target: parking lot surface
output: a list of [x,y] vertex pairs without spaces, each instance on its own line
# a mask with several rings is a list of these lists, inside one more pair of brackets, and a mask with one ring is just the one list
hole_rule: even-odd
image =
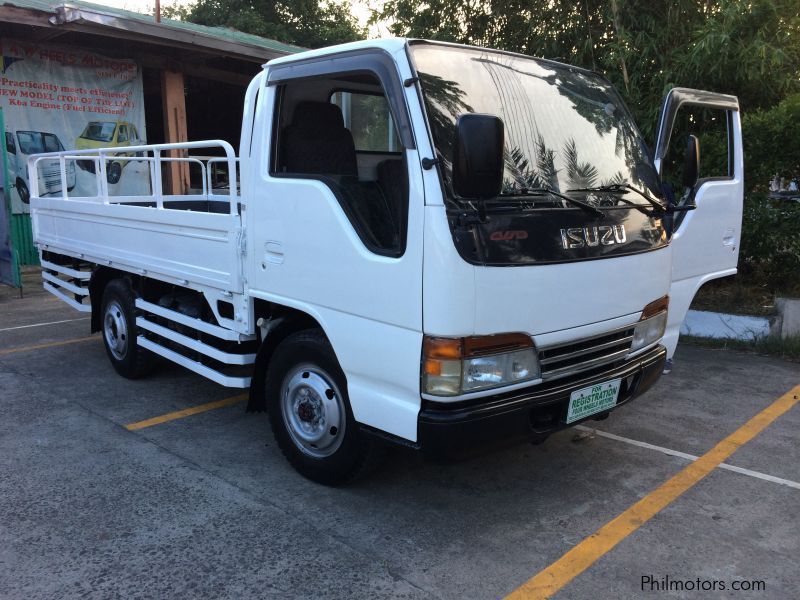
[[[7,288],[0,291],[0,386],[3,402],[0,424],[0,598],[126,597],[299,598],[501,598],[516,590],[536,595],[523,585],[555,564],[566,578],[548,592],[558,598],[711,597],[790,598],[800,589],[800,448],[799,365],[767,357],[680,346],[674,370],[644,396],[602,421],[557,433],[540,446],[516,446],[455,464],[428,464],[415,455],[395,451],[372,477],[349,487],[331,489],[306,481],[289,467],[271,438],[265,414],[247,414],[236,390],[225,389],[166,362],[146,380],[128,381],[117,376],[106,359],[100,335],[90,336],[88,319],[43,292],[32,291],[23,300]],[[652,508],[657,490],[719,444],[781,398],[784,411],[748,426],[753,439],[731,447],[723,466],[711,467],[646,520],[634,515],[611,547],[598,550],[598,531],[638,503]],[[656,591],[642,583],[647,576],[656,581],[724,582],[726,591]],[[594,553],[582,569],[563,556],[576,547]],[[209,410],[188,414],[185,410],[232,398]],[[732,582],[749,582],[750,591],[731,591]]]

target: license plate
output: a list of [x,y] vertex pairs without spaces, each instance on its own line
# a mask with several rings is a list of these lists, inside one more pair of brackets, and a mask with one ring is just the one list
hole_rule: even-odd
[[616,405],[619,392],[621,379],[617,379],[601,383],[575,391],[571,395],[566,420],[567,424],[577,421],[594,414],[610,409]]

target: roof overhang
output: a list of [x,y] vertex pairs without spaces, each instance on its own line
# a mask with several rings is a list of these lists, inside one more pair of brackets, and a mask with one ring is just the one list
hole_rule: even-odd
[[0,7],[0,21],[16,22],[34,26],[56,28],[62,30],[80,32],[109,37],[128,39],[151,44],[227,56],[236,59],[259,63],[293,53],[289,51],[267,48],[244,41],[231,40],[209,34],[170,26],[164,23],[150,22],[142,18],[130,17],[83,6],[67,3],[58,4],[51,7],[51,12],[43,12],[27,6],[21,1],[17,7],[13,0],[6,0]]

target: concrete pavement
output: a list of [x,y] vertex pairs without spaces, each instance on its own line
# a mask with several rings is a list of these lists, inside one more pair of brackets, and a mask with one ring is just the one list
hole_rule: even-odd
[[[99,335],[87,341],[88,321],[47,294],[32,294],[22,300],[5,291],[0,297],[0,387],[4,404],[0,424],[0,598],[125,597],[208,597],[219,598],[306,597],[499,598],[509,593],[686,466],[688,460],[621,441],[567,429],[539,446],[517,446],[457,464],[428,464],[411,454],[393,453],[374,476],[351,487],[333,490],[306,481],[289,467],[272,440],[265,414],[247,414],[239,403],[130,432],[124,425],[238,394],[167,363],[149,378],[133,382],[118,377],[107,361]],[[800,489],[717,468],[564,587],[556,598],[713,597],[792,597],[800,586]],[[680,347],[674,371],[646,395],[592,426],[632,441],[640,441],[699,456],[800,382],[800,364],[727,351]],[[795,406],[732,456],[728,463],[792,482],[800,482],[800,407]],[[641,579],[645,577],[764,582],[765,591],[707,593],[642,591]],[[57,325],[27,326],[65,320]]]

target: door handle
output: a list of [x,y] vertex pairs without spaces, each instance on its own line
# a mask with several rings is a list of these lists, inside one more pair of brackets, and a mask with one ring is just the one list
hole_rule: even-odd
[[727,246],[731,246],[735,244],[735,230],[732,228],[730,228],[725,231],[723,238],[723,245]]
[[736,248],[735,243],[736,241],[735,230],[732,228],[730,228],[725,231],[722,241],[723,246],[730,247],[733,252]]

